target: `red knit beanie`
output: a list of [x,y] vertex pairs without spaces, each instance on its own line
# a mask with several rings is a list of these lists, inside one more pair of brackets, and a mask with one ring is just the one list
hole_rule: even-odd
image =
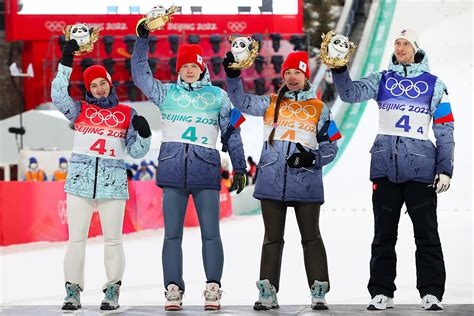
[[90,85],[93,80],[97,78],[104,78],[109,84],[112,89],[112,80],[110,75],[104,67],[100,65],[92,65],[85,70],[83,74],[84,80],[84,84],[87,91],[90,92]]
[[194,44],[184,44],[179,46],[178,50],[176,66],[176,70],[178,73],[182,65],[189,63],[194,63],[198,65],[203,72],[205,68],[203,58],[203,52],[202,48],[198,45]]
[[306,78],[309,79],[310,77],[310,71],[308,63],[308,56],[307,52],[303,51],[296,51],[298,52],[293,52],[288,55],[282,66],[281,75],[283,77],[286,70],[291,69],[297,69],[305,73]]

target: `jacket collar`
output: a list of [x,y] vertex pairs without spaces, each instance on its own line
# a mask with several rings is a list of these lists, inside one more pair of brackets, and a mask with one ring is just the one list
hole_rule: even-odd
[[425,52],[421,49],[415,54],[415,62],[411,64],[403,65],[398,63],[394,54],[393,53],[387,70],[392,71],[403,77],[415,77],[420,75],[424,72],[430,72],[428,58]]
[[117,105],[118,105],[118,98],[115,87],[111,87],[110,93],[108,97],[96,98],[92,96],[89,92],[86,93],[85,100],[87,103],[96,105],[102,108],[111,108]]
[[199,80],[191,84],[186,83],[184,80],[183,81],[179,75],[177,81],[176,83],[177,85],[178,86],[186,90],[190,91],[194,90],[199,89],[205,86],[210,86],[212,85],[209,72],[206,64],[205,67],[204,71],[201,75]]
[[310,86],[308,90],[305,90],[289,91],[285,93],[285,98],[287,99],[301,101],[305,101],[311,99],[315,99],[316,97],[316,92],[314,87],[309,83]]

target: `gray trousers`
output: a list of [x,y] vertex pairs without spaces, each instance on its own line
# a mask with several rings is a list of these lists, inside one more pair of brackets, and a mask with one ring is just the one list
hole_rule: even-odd
[[202,245],[202,256],[207,282],[215,282],[220,284],[222,275],[224,258],[219,226],[220,212],[220,200],[219,191],[215,190],[185,190],[167,187],[163,187],[163,208],[165,232],[162,253],[162,258],[164,281],[165,288],[171,283],[178,285],[181,290],[185,291],[185,284],[183,278],[183,267],[182,244],[183,230],[186,208],[188,203],[189,195],[192,194],[196,209],[200,225]]

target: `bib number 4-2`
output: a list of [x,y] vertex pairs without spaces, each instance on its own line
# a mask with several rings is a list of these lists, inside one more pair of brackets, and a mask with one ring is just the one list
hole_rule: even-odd
[[[104,155],[107,151],[106,146],[106,139],[99,138],[99,139],[90,146],[89,150],[98,152],[100,155]],[[114,149],[110,149],[110,153],[109,156],[114,157],[115,157],[115,153]]]
[[[188,128],[187,128],[181,136],[182,139],[186,139],[191,141],[192,142],[196,142],[198,141],[198,137],[196,135],[196,127],[192,126]],[[202,137],[202,139],[201,143],[203,144],[207,144],[208,138],[206,137]]]

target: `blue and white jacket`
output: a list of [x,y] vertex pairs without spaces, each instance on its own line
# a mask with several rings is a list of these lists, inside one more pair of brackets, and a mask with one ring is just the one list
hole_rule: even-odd
[[[289,168],[286,159],[294,153],[299,153],[295,142],[283,140],[275,140],[272,146],[265,139],[257,169],[257,177],[254,197],[258,199],[267,199],[291,202],[305,202],[324,203],[324,194],[322,174],[322,167],[335,159],[338,150],[337,143],[327,141],[319,142],[317,149],[304,148],[315,155],[315,165],[310,168]],[[228,93],[233,104],[243,112],[251,115],[264,117],[272,101],[271,96],[261,96],[244,93],[242,79],[226,77]],[[316,99],[315,88],[311,86],[309,90],[289,91],[285,93],[286,100],[304,101]],[[324,104],[317,125],[317,130],[314,134],[315,139],[324,124],[331,120],[329,108]]]
[[[218,128],[223,135],[229,125],[230,113],[233,107],[226,92],[218,87],[212,86],[208,69],[206,68],[200,80],[192,84],[185,83],[178,77],[177,83],[164,83],[154,78],[148,63],[148,39],[139,37],[136,41],[132,57],[132,75],[135,85],[153,102],[160,108],[162,121],[167,120],[166,125],[175,119],[195,117],[201,113],[206,116],[206,110],[192,109],[187,105],[196,97],[207,104],[212,104],[212,112],[216,119],[206,119],[206,123],[212,121],[213,126],[205,128]],[[182,189],[204,189],[221,190],[220,154],[215,148],[218,130],[213,130],[209,138],[196,136],[194,132],[204,125],[193,120],[189,122],[189,129],[180,136],[175,134],[171,141],[167,140],[162,142],[158,159],[157,176],[157,185],[161,187],[172,187]],[[246,164],[239,127],[231,135],[228,141],[228,148],[234,171],[244,173],[246,168]],[[164,125],[163,136],[175,133],[171,130],[172,124],[167,129]],[[167,115],[168,112],[180,113]]]
[[[72,153],[69,163],[68,172],[64,190],[70,194],[93,199],[128,199],[129,195],[128,190],[128,183],[125,163],[123,159],[110,159],[90,156],[84,154]],[[69,96],[68,91],[69,81],[72,70],[72,68],[59,64],[57,73],[52,83],[51,92],[52,101],[59,111],[63,113],[70,122],[74,123],[81,113],[82,106],[81,101],[74,100]],[[132,157],[137,159],[145,156],[149,149],[151,137],[146,138],[142,138],[130,123],[125,138],[125,143],[128,154]],[[96,105],[105,109],[110,109],[118,105],[118,99],[115,88],[112,86],[109,97],[105,98],[96,99],[87,92],[85,101],[90,104]],[[137,114],[135,110],[131,108],[131,120]]]
[[[378,134],[371,149],[371,159],[370,180],[386,177],[392,182],[399,183],[414,181],[425,183],[432,183],[436,174],[445,174],[451,177],[453,173],[454,139],[453,135],[454,125],[451,119],[449,122],[439,123],[433,123],[432,127],[436,141],[436,146],[428,139],[419,139],[408,137],[392,135]],[[342,101],[350,103],[359,102],[378,98],[380,82],[384,76],[392,72],[396,75],[407,78],[413,78],[418,77],[429,72],[428,58],[423,50],[419,50],[413,64],[403,65],[397,63],[393,54],[387,71],[371,73],[357,81],[352,81],[347,70],[343,72],[333,71],[334,83]],[[438,113],[447,109],[451,111],[449,103],[442,102],[447,96],[447,89],[444,83],[438,78],[434,76],[435,80],[429,110],[431,116],[436,118]],[[440,104],[449,106],[442,110]]]

